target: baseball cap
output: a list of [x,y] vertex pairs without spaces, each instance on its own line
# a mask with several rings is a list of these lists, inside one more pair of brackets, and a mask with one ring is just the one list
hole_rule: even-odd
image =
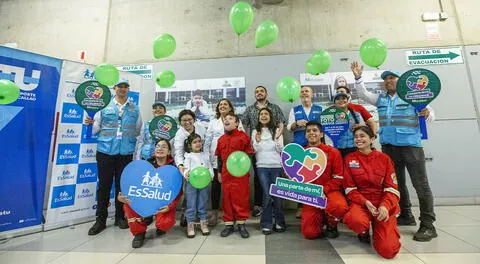
[[121,84],[126,84],[129,88],[130,84],[129,86],[129,81],[126,79],[119,79],[117,83],[114,85],[117,86]]
[[348,99],[349,98],[347,94],[345,93],[336,93],[333,99],[335,101],[337,98],[342,96]]
[[400,72],[396,71],[392,71],[388,70],[386,71],[385,71],[381,74],[381,78],[384,79],[389,75],[393,75],[394,76],[399,77],[401,76]]
[[152,104],[152,108],[155,108],[156,106],[160,106],[165,109],[166,109],[165,105],[159,101],[157,101]]

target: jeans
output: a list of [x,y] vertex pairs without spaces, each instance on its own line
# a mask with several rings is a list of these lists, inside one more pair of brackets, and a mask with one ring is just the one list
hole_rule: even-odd
[[185,215],[188,222],[194,222],[197,213],[200,220],[207,220],[207,211],[206,206],[208,201],[209,195],[209,186],[202,189],[197,189],[188,182],[187,181],[185,189],[185,194],[187,202],[187,206],[185,211]]
[[[281,177],[282,173],[282,168],[261,168],[257,167],[257,175],[261,185],[263,192],[263,211],[261,217],[261,227],[264,228],[272,229],[273,225],[273,219],[272,221],[273,212],[274,210],[276,224],[285,229],[285,219],[283,209],[283,201],[281,198],[269,195],[270,185],[275,183],[277,177]],[[272,208],[275,207],[275,209]]]

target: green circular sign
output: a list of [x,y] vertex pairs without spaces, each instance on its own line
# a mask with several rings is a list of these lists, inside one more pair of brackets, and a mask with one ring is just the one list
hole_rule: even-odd
[[98,81],[91,80],[83,83],[78,86],[75,93],[75,99],[78,105],[79,105],[85,110],[91,112],[95,112],[99,111],[104,108],[110,103],[111,99],[111,93],[108,87],[98,82]]
[[420,68],[416,68],[408,71],[401,75],[397,82],[397,86],[396,87],[398,96],[403,100],[411,105],[416,106],[427,105],[439,95],[441,88],[441,84],[440,80],[436,74],[429,70]]
[[149,129],[150,133],[155,140],[159,140],[161,138],[167,139],[168,140],[173,139],[177,131],[177,124],[174,118],[171,117],[166,115],[161,115],[156,117],[150,122]]

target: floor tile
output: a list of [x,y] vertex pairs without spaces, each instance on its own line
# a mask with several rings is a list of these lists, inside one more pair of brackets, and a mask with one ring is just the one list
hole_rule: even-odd
[[464,241],[475,246],[480,249],[480,226],[451,226],[447,227],[442,227],[441,230]]
[[480,249],[473,246],[464,241],[444,232],[440,229],[437,229],[438,237],[433,239],[428,242],[418,242],[413,240],[413,235],[417,228],[415,227],[403,227],[400,229],[402,234],[401,241],[402,244],[405,249],[412,253],[457,253],[470,252],[475,253],[480,252]]
[[0,241],[0,250],[13,250],[17,247],[22,245],[33,241],[41,237],[43,233],[33,233],[35,234],[31,234],[18,237],[11,238],[3,240]]
[[[133,236],[128,229],[111,228],[107,228],[106,230],[95,236],[88,236],[87,233],[83,234],[83,237],[88,237],[89,239],[71,250],[75,252],[103,252],[126,253],[132,251],[131,242]],[[115,243],[111,242],[115,241]]]
[[454,263],[465,264],[476,264],[480,263],[480,253],[439,253],[435,254],[416,254],[417,257],[421,259],[424,263],[429,264],[450,264]]
[[[443,207],[439,207],[435,208],[436,218],[436,222],[433,224],[438,227],[447,226],[473,226],[475,225],[480,226],[480,221],[474,219],[470,217],[465,217],[456,211],[447,209],[450,207],[446,207],[442,206]],[[417,217],[417,219],[419,215],[418,213]]]
[[[195,255],[191,254],[159,254],[137,253],[131,253],[118,263],[120,264],[130,264],[153,263],[171,263],[180,264],[187,263],[187,264],[191,262]],[[214,263],[209,263],[212,264]]]
[[391,259],[385,259],[380,256],[376,254],[342,254],[340,255],[345,264],[375,264],[379,263],[402,264],[423,264],[422,261],[412,254],[406,253],[398,254],[395,258]]
[[66,254],[61,256],[50,263],[55,264],[78,264],[93,263],[112,264],[117,263],[123,258],[127,256],[127,253],[117,253],[95,252],[70,252]]
[[446,210],[465,216],[465,217],[473,219],[477,221],[480,221],[480,206],[448,206],[444,207],[441,208],[444,208]]
[[218,263],[239,264],[262,264],[266,263],[265,256],[263,255],[196,255],[191,264],[214,264]]
[[66,253],[62,252],[38,251],[9,251],[0,255],[0,263],[11,264],[17,264],[36,263],[34,264],[48,263]]
[[268,264],[272,263],[277,264],[288,264],[293,263],[312,264],[316,264],[320,263],[325,264],[342,264],[344,263],[341,257],[336,254],[304,254],[295,253],[291,254],[268,255],[266,259]]

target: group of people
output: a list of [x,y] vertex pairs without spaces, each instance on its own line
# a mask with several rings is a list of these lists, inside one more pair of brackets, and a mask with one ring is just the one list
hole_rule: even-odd
[[[97,194],[97,218],[88,235],[96,235],[106,228],[107,208],[110,189],[114,179],[116,189],[115,212],[115,224],[122,228],[129,228],[134,236],[132,247],[137,248],[143,246],[147,226],[153,221],[152,217],[141,217],[129,206],[130,202],[120,191],[120,176],[123,169],[133,158],[147,160],[155,167],[166,165],[176,165],[184,178],[184,189],[171,204],[159,209],[155,216],[156,235],[164,235],[175,223],[175,208],[181,197],[185,196],[186,235],[190,238],[195,236],[195,220],[200,219],[200,230],[203,235],[210,235],[209,226],[216,226],[220,208],[223,212],[224,228],[220,235],[226,237],[233,233],[235,224],[241,237],[250,237],[244,223],[250,216],[250,182],[248,173],[242,177],[232,177],[226,165],[227,158],[235,151],[243,151],[252,158],[254,176],[254,215],[261,213],[261,232],[266,235],[286,230],[282,199],[269,194],[270,187],[283,173],[281,158],[284,128],[294,133],[292,141],[306,148],[315,147],[320,149],[327,155],[327,166],[322,175],[311,183],[323,186],[324,195],[328,201],[325,210],[308,205],[299,206],[298,213],[301,220],[301,232],[305,238],[310,239],[321,237],[336,238],[339,234],[337,226],[340,221],[357,234],[361,242],[370,243],[370,229],[372,229],[373,246],[380,255],[386,258],[393,258],[400,249],[400,234],[396,225],[416,225],[406,185],[405,167],[407,168],[420,202],[420,227],[412,239],[419,241],[428,241],[437,236],[434,225],[433,196],[428,183],[418,121],[418,115],[433,119],[433,110],[428,107],[419,112],[399,98],[396,92],[396,83],[401,74],[394,71],[386,71],[381,74],[386,92],[382,94],[374,94],[367,91],[362,79],[363,67],[355,62],[350,66],[355,78],[354,87],[361,98],[378,108],[379,118],[379,130],[371,114],[361,106],[350,102],[351,92],[344,80],[336,80],[336,93],[333,98],[333,106],[341,109],[349,115],[350,126],[335,148],[326,144],[320,119],[323,108],[313,103],[313,88],[304,85],[301,90],[301,104],[292,108],[287,122],[280,107],[267,100],[268,92],[264,86],[256,86],[255,91],[255,102],[247,108],[241,120],[235,113],[232,103],[227,99],[221,99],[215,108],[215,115],[210,121],[207,129],[196,123],[196,113],[187,109],[181,111],[178,118],[180,126],[173,140],[161,139],[155,143],[148,132],[149,122],[142,123],[138,107],[127,100],[128,82],[122,80],[114,86],[115,96],[109,106],[96,114],[93,120],[86,117],[85,124],[93,124],[93,133],[99,133],[97,152],[99,183]],[[198,166],[207,167],[212,177],[212,184],[202,189],[195,189],[189,182],[190,172]],[[154,116],[166,114],[166,106],[160,103],[153,103],[152,108]],[[379,152],[372,147],[378,133],[383,152]],[[213,213],[208,217],[206,207],[210,198]]]

